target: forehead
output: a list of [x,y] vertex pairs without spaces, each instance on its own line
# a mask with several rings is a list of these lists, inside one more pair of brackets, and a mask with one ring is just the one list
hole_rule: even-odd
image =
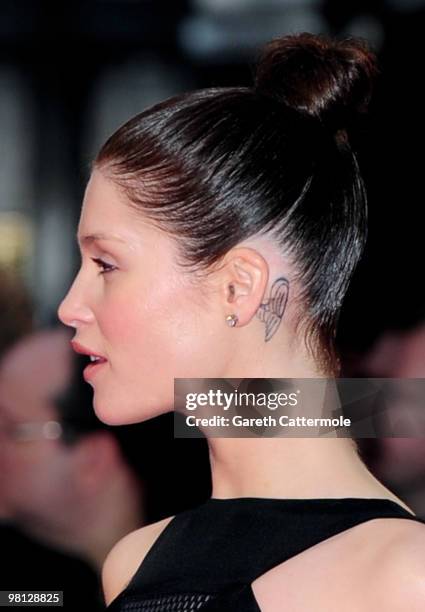
[[134,224],[138,221],[140,216],[129,204],[127,198],[116,183],[104,176],[99,170],[95,170],[92,174],[86,188],[81,214],[79,226],[79,236],[83,237],[86,233],[97,234],[101,235],[106,233],[118,236],[122,233],[132,235],[135,233]]
[[77,235],[80,247],[88,246],[96,240],[109,240],[108,246],[118,247],[120,251],[143,255],[143,265],[148,255],[150,261],[155,260],[163,268],[171,265],[177,272],[178,247],[175,241],[165,230],[161,229],[131,203],[117,184],[106,176],[99,170],[95,170],[92,174],[86,189]]

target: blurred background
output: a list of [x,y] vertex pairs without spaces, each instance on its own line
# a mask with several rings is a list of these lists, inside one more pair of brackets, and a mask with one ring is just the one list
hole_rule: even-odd
[[[0,357],[4,357],[3,378],[10,386],[0,391],[1,473],[7,467],[21,465],[12,479],[31,477],[27,471],[36,459],[13,455],[11,438],[17,445],[29,413],[21,411],[27,400],[12,394],[13,373],[62,348],[63,337],[56,327],[56,310],[80,264],[75,235],[89,164],[99,146],[120,124],[153,103],[180,92],[211,86],[250,84],[256,55],[262,44],[275,36],[299,31],[322,32],[340,37],[354,35],[366,38],[379,55],[381,69],[366,128],[354,142],[369,194],[370,218],[368,247],[354,278],[342,312],[338,334],[344,376],[425,378],[425,322],[423,198],[422,194],[423,86],[425,0],[172,0],[76,0],[70,2],[3,0],[0,4]],[[87,503],[94,490],[81,485],[80,456],[90,463],[90,451],[100,445],[107,460],[129,465],[140,487],[142,503],[133,517],[123,519],[121,533],[199,502],[209,495],[207,455],[201,440],[173,440],[172,423],[167,417],[133,435],[124,428],[93,438],[99,424],[88,418],[90,399],[70,390],[79,364],[67,362],[58,378],[57,389],[68,397],[65,414],[47,393],[34,409],[31,423],[56,423],[26,437],[61,454],[68,479],[70,473]],[[14,498],[6,477],[0,475],[0,515],[14,551],[18,542],[45,557],[45,567],[58,567],[57,554],[81,561],[88,567],[95,595],[102,551],[70,546],[73,535],[61,539],[60,530],[77,519],[70,515],[58,529],[58,538],[46,539],[52,515],[37,530],[35,514],[22,511],[22,503],[33,508],[37,500]],[[425,517],[425,445],[420,437],[359,441],[363,455],[373,471],[419,514]],[[1,588],[30,588],[31,557],[26,548],[27,566],[11,571]],[[33,588],[61,588],[66,569],[53,581],[33,578]],[[65,434],[69,423],[81,431],[71,454]],[[44,450],[32,448],[40,460],[51,462]],[[189,476],[180,468],[188,461],[196,467]],[[133,449],[133,457],[120,455],[119,448]],[[10,531],[13,524],[25,535]]]

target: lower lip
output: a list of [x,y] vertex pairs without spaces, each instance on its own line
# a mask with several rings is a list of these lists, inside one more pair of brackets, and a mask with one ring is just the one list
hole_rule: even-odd
[[101,362],[93,362],[86,366],[83,371],[83,376],[85,381],[88,382],[92,379],[101,367],[107,363],[107,361],[103,361]]

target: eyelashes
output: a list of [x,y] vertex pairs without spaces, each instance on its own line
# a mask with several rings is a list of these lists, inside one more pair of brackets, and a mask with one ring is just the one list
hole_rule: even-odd
[[92,261],[95,262],[98,267],[101,268],[99,274],[105,274],[111,272],[116,269],[116,267],[103,261],[102,259],[98,258],[92,258]]

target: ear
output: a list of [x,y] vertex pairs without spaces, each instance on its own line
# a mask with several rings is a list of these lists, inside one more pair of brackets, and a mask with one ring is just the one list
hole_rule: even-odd
[[73,452],[73,473],[76,486],[91,493],[99,487],[103,487],[105,480],[109,478],[114,470],[121,464],[121,460],[119,446],[113,435],[106,431],[95,431],[87,434],[80,438],[75,444]]
[[263,299],[269,281],[269,265],[263,256],[257,250],[247,247],[235,247],[227,253],[221,270],[220,285],[223,298],[223,314],[224,318],[230,314],[236,314],[238,318],[237,326],[246,325],[256,313]]

